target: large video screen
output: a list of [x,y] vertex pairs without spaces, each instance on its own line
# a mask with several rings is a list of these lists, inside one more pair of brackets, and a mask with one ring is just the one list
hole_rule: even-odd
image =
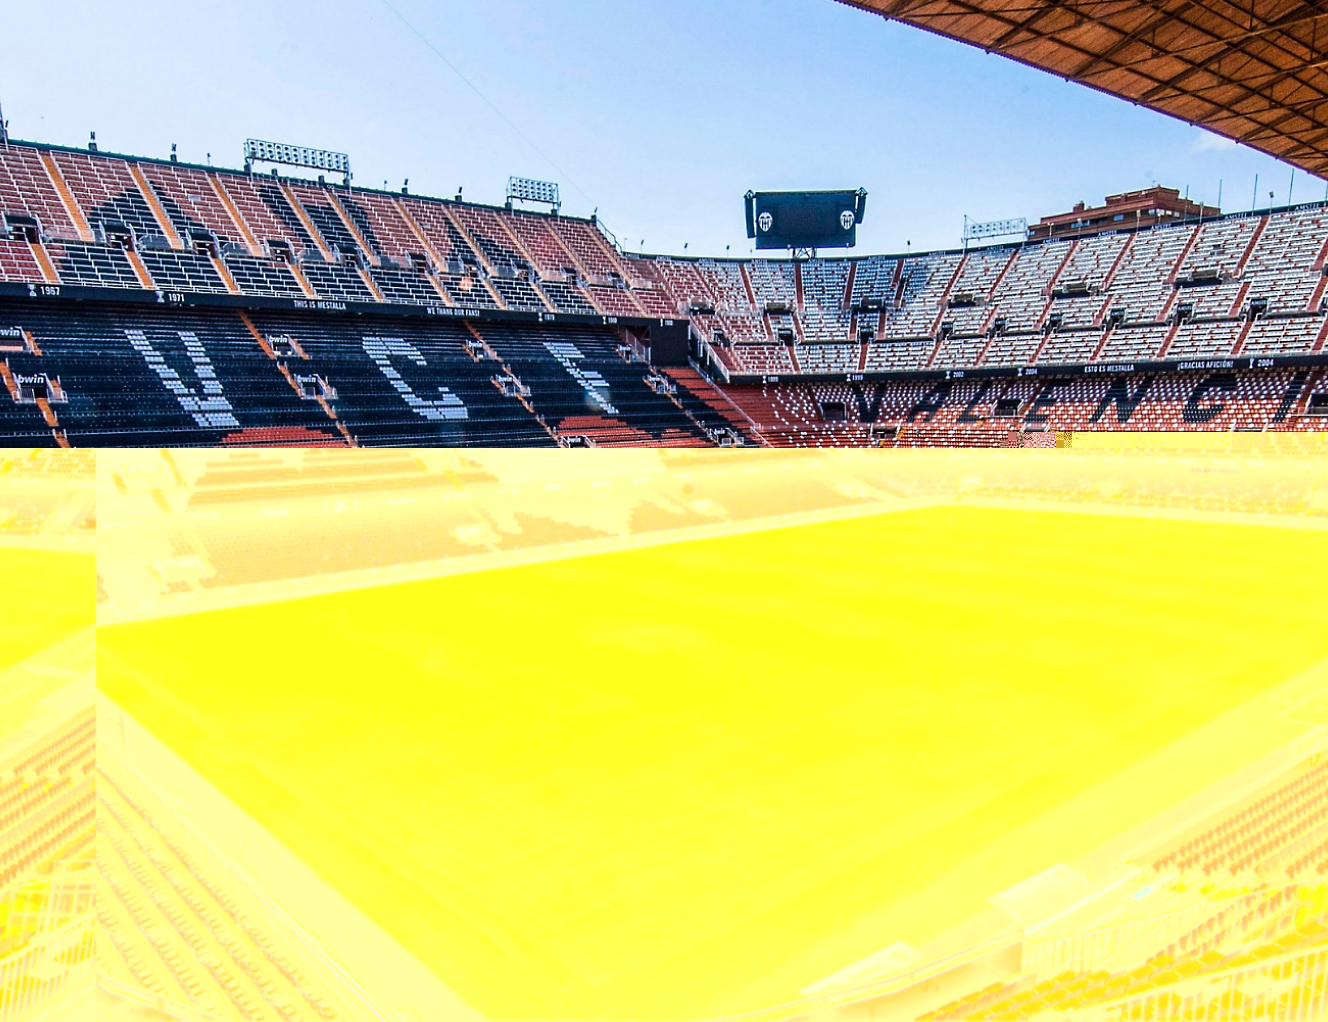
[[847,248],[856,245],[856,225],[861,222],[865,209],[866,191],[860,190],[798,192],[749,192],[746,197],[746,207],[748,236],[756,239],[756,249],[814,248]]

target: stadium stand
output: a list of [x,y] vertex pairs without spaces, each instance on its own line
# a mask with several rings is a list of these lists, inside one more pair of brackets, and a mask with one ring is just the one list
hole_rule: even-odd
[[[1315,429],[1328,323],[1324,310],[1328,206],[1317,204],[1061,240],[963,251],[794,261],[628,256],[592,221],[21,142],[0,150],[0,327],[38,336],[38,350],[3,351],[8,404],[0,412],[5,443],[218,443],[301,437],[316,442],[551,442],[572,405],[548,392],[546,380],[576,380],[543,341],[554,318],[583,357],[629,343],[652,323],[683,316],[691,328],[690,366],[753,417],[743,443],[995,443],[1019,434],[1067,429]],[[618,437],[656,443],[710,436],[686,399],[620,376],[621,360],[595,357],[595,373],[612,367],[609,406],[625,409]],[[318,338],[298,373],[244,324],[245,315]],[[445,390],[478,417],[428,420],[417,413]],[[416,385],[382,375],[379,358],[424,370]],[[475,339],[489,332],[522,358],[511,365]],[[934,412],[913,412],[911,375],[932,381],[920,389]],[[189,402],[207,399],[223,417],[202,425]],[[399,338],[405,346],[365,352],[363,337]],[[371,312],[389,319],[369,330],[344,318]],[[581,416],[599,384],[578,389]],[[596,415],[614,417],[591,399],[587,438]],[[1236,383],[1212,383],[1204,373],[1228,374]],[[974,373],[990,384],[953,386]],[[464,331],[448,319],[473,318]]]
[[101,945],[99,982],[124,1001],[146,1000],[169,1017],[312,1020],[326,1022],[355,1016],[320,977],[316,952],[274,932],[264,907],[238,876],[201,845],[130,769],[105,754],[97,772],[97,831],[102,851],[97,855],[95,916]]
[[[97,958],[94,920],[95,792],[95,716],[89,700],[80,699],[73,705],[39,714],[25,733],[7,735],[5,761],[0,767],[0,991],[0,1014],[9,1019],[36,1017],[44,1011],[57,1012],[89,995]],[[10,669],[31,679],[63,662],[60,653],[41,654]]]
[[1078,1020],[1277,1018],[1291,1020],[1319,1019],[1328,1007],[1328,841],[1328,768],[1318,754],[1290,761],[1241,795],[1221,800],[1097,882],[1075,890],[1070,903],[1058,900],[979,941],[906,970],[838,988],[821,983],[815,1007],[855,1017],[915,1017],[926,1022],[1050,1018]]

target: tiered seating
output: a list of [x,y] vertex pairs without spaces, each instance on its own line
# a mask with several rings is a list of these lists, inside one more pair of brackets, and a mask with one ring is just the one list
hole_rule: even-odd
[[1260,319],[1253,323],[1241,349],[1241,355],[1284,355],[1305,354],[1312,350],[1317,338],[1323,333],[1325,323],[1324,316]]
[[[1129,242],[1129,235],[1103,235],[1076,241],[1057,279],[1047,316],[1059,321],[1060,329],[1088,329],[1099,325],[1111,300],[1110,296],[1101,293],[1106,287],[1113,268],[1122,257],[1122,251]],[[1067,297],[1059,297],[1055,289],[1075,286],[1082,290]]]
[[1122,234],[1103,234],[1078,241],[1058,279],[1061,283],[1080,282],[1087,284],[1092,290],[1101,290],[1106,287],[1111,270],[1115,266],[1131,236]]
[[142,162],[137,165],[152,189],[183,243],[189,247],[192,231],[199,230],[209,232],[222,247],[239,246],[244,252],[248,250],[243,234],[218,196],[208,173],[198,169],[166,163]]
[[1217,357],[1230,355],[1243,325],[1239,320],[1185,323],[1179,328],[1167,351],[1167,359],[1184,359],[1204,357]]
[[676,383],[678,400],[690,417],[704,428],[712,430],[728,430],[739,433],[745,443],[754,444],[759,441],[753,432],[751,423],[721,391],[693,368],[668,368],[664,373]]
[[1048,293],[1052,278],[1065,260],[1072,243],[1063,241],[1021,248],[1014,262],[992,293],[991,301],[997,306],[996,316],[1004,320],[1004,329],[1009,334],[1034,331],[1040,327],[1049,298]]
[[711,290],[706,278],[695,261],[659,257],[654,259],[633,260],[633,266],[638,267],[638,272],[644,272],[639,268],[647,264],[656,271],[666,290],[673,298],[673,313],[684,309],[693,304],[714,308],[718,299]]
[[857,345],[821,343],[800,345],[797,350],[798,361],[803,373],[843,373],[857,371],[861,348]]
[[1311,307],[1312,300],[1320,282],[1320,275],[1307,273],[1291,273],[1277,276],[1261,276],[1250,279],[1244,308],[1248,309],[1253,302],[1266,302],[1267,312],[1287,314],[1303,312],[1322,312],[1322,308]]
[[1235,275],[1240,266],[1241,259],[1260,222],[1260,217],[1244,216],[1211,221],[1198,227],[1194,243],[1178,267],[1177,276],[1183,278],[1198,270],[1215,270],[1225,277]]
[[813,306],[807,308],[800,316],[802,339],[809,343],[853,340],[851,333],[853,314],[846,310],[836,310]]
[[970,336],[964,337],[951,336],[941,341],[931,364],[933,368],[956,368],[976,366],[984,349],[987,345],[987,339],[982,336]]
[[[837,311],[846,309],[848,279],[852,263],[845,259],[814,259],[803,262],[800,267],[804,310],[815,308]],[[863,268],[860,262],[859,271]]]
[[1190,305],[1192,317],[1209,319],[1230,318],[1248,310],[1247,293],[1247,282],[1243,280],[1233,280],[1220,283],[1179,289],[1175,300],[1176,306]]
[[704,439],[704,435],[677,403],[646,385],[644,365],[623,360],[617,352],[617,337],[610,331],[593,328],[527,328],[499,323],[486,323],[478,331],[528,390],[531,407],[556,431],[581,434],[594,433],[593,421],[611,419],[630,424],[631,428],[656,438],[669,434],[676,439]]
[[1138,233],[1120,266],[1110,288],[1112,296],[1111,309],[1123,311],[1127,324],[1146,324],[1160,321],[1174,294],[1170,278],[1195,229],[1188,226],[1169,226]]
[[716,310],[740,313],[751,312],[755,307],[744,282],[739,262],[721,261],[710,259],[701,259],[695,265],[705,284],[706,290],[713,298]]
[[277,182],[269,178],[228,173],[217,175],[215,179],[224,190],[260,248],[273,241],[285,243],[295,258],[303,258],[308,251],[319,255],[317,247],[286,198]]
[[[1034,377],[961,381],[909,380],[856,384],[771,384],[764,390],[774,408],[788,407],[782,393],[795,390],[819,409],[836,402],[844,404],[844,414],[834,417],[815,416],[798,422],[798,427],[830,432],[848,430],[848,442],[855,442],[853,428],[868,423],[900,426],[899,446],[940,442],[966,445],[1003,444],[1015,433],[1015,446],[1026,446],[1017,435],[1029,429],[1048,432],[1096,429],[1147,430],[1261,430],[1272,424],[1292,381],[1290,369],[1264,373],[1183,372],[1144,376],[1128,374],[1041,379]],[[763,429],[768,425],[784,428],[794,422],[786,415],[775,420],[759,419]],[[905,420],[924,395],[929,396],[911,423]],[[730,395],[751,394],[751,387],[729,387]]]
[[1019,251],[1003,247],[970,251],[952,288],[950,302],[977,303],[963,307],[952,307],[945,313],[944,322],[951,324],[953,333],[962,336],[971,336],[984,332],[987,322],[993,318],[993,311],[988,302],[997,281]]
[[1112,296],[1108,294],[1068,297],[1058,297],[1054,295],[1047,311],[1046,324],[1065,330],[1080,329],[1096,329],[1102,326],[1106,311],[1112,300]]
[[1028,365],[1032,363],[1035,354],[1043,339],[1042,333],[1023,333],[1025,334],[1004,335],[994,340],[987,346],[986,351],[981,360],[983,366],[1005,365]]
[[57,858],[69,857],[76,848],[86,851],[95,817],[94,795],[92,779],[87,777],[71,785],[62,787],[59,793],[28,814],[6,832],[7,841],[0,849],[0,886],[14,885],[22,878],[30,875],[43,865]]
[[[1225,815],[1223,819],[1158,856],[1150,865],[1156,871],[1201,872],[1208,875],[1218,873],[1237,875],[1256,868],[1267,859],[1304,835],[1322,826],[1328,818],[1328,765],[1320,764],[1298,771],[1295,777],[1272,790],[1258,796]],[[1305,866],[1318,862],[1319,852],[1313,850],[1288,864],[1287,872],[1296,877]]]
[[541,289],[552,303],[558,312],[586,315],[592,314],[596,311],[589,303],[578,288],[574,284],[554,281],[546,281],[541,283]]
[[884,337],[888,339],[900,339],[930,337],[942,309],[941,301],[963,256],[955,253],[933,255],[912,257],[904,261],[901,272],[903,287],[900,306],[886,312],[884,319]]
[[800,335],[799,325],[792,312],[777,313],[772,311],[766,318],[771,336],[782,343],[792,342],[798,340]]
[[[463,343],[473,337],[462,324],[444,320],[413,320],[396,317],[361,316],[353,319],[277,312],[256,312],[251,315],[261,333],[293,336],[310,359],[290,363],[290,372],[320,376],[335,389],[334,411],[358,444],[369,446],[547,445],[553,441],[517,399],[505,397],[491,381],[503,368],[491,360],[475,361]],[[296,402],[317,412],[317,403]]]
[[[8,447],[32,446],[41,447],[56,446],[56,441],[52,429],[45,420],[40,409],[33,403],[19,403],[15,400],[14,373],[43,373],[43,360],[23,354],[4,352],[0,354],[0,445]],[[12,305],[0,305],[3,310],[0,314],[5,321],[13,321],[18,315]],[[6,471],[12,470],[13,462],[5,462]],[[48,370],[52,375],[56,375],[55,370]]]
[[502,223],[518,238],[533,262],[542,279],[560,281],[580,274],[576,262],[551,226],[552,218],[519,212],[514,212],[502,218]]
[[496,272],[513,272],[528,262],[518,250],[510,233],[505,226],[504,219],[497,211],[483,207],[455,204],[449,207],[450,212],[459,221],[466,233]]
[[102,287],[139,288],[143,286],[123,251],[116,248],[73,241],[64,241],[48,245],[49,254],[56,267],[60,280],[64,283],[86,286]]
[[157,289],[215,293],[227,293],[228,289],[217,272],[209,257],[189,252],[155,249],[145,249],[140,255]]
[[444,204],[413,198],[402,198],[402,208],[426,238],[432,253],[441,261],[437,271],[456,277],[471,275],[474,271],[466,269],[478,265],[478,256],[448,215]]
[[97,225],[109,222],[119,222],[131,228],[139,245],[145,245],[148,238],[165,239],[161,227],[123,160],[74,152],[57,150],[51,154],[70,191],[81,208],[90,226],[96,231]]
[[745,344],[760,345],[770,344],[772,339],[766,328],[763,318],[753,314],[744,314],[732,313],[708,318],[712,338],[716,331],[721,332],[729,343],[737,345]]
[[1109,333],[1098,356],[1098,361],[1115,362],[1141,360],[1150,360],[1157,357],[1165,340],[1172,328],[1166,325],[1136,327],[1128,326],[1118,327]]
[[358,273],[353,269],[343,264],[318,262],[308,258],[301,266],[301,271],[319,298],[338,301],[369,302],[377,301],[375,297]]
[[91,445],[152,445],[215,444],[246,428],[298,426],[334,432],[316,405],[301,401],[232,311],[159,309],[149,322],[131,307],[82,307],[72,314],[58,306],[23,309],[24,323],[39,341],[43,356],[10,356],[15,370],[58,376],[68,402],[54,407],[72,443]]
[[590,299],[599,310],[608,315],[625,316],[641,316],[644,311],[635,299],[633,292],[617,287],[589,286],[585,290]]
[[780,303],[791,309],[797,308],[797,298],[793,264],[787,260],[779,261],[756,259],[747,264],[748,274],[757,308],[762,309],[771,303]]
[[787,374],[796,372],[788,346],[771,344],[749,344],[735,346],[726,352],[734,359],[734,368],[740,372],[760,374]]
[[[898,428],[927,396],[934,384],[918,381],[900,382],[885,384],[823,384],[788,386],[768,386],[760,389],[761,401],[755,401],[756,388],[743,388],[742,404],[759,423],[763,437],[777,446],[858,446],[872,441],[869,426],[888,426]],[[915,419],[925,418],[929,413],[919,411],[914,414]]]
[[869,347],[866,367],[867,371],[915,371],[925,368],[935,347],[935,342],[928,340],[890,341],[875,343]]
[[895,296],[895,279],[900,260],[881,256],[870,256],[856,261],[850,303],[851,307],[860,307],[865,303],[879,304],[883,306],[889,306],[893,304]]
[[224,258],[226,268],[242,293],[255,296],[297,298],[305,298],[305,293],[287,266],[280,263],[231,253]]
[[44,278],[31,249],[27,242],[20,241],[0,240],[0,281],[29,282],[42,282]]
[[607,283],[617,280],[625,281],[623,270],[615,254],[610,251],[609,244],[595,225],[581,220],[552,217],[546,221],[549,227],[572,253],[581,267],[595,283]]
[[[202,168],[19,145],[0,151],[0,212],[41,220],[45,249],[29,244],[31,224],[19,219],[14,236],[0,239],[0,281],[41,283],[47,254],[62,284],[188,292],[319,300],[330,312],[335,303],[438,305],[624,317],[686,315],[730,373],[772,376],[954,370],[972,367],[1195,360],[1308,354],[1323,351],[1324,315],[1308,309],[1326,290],[1320,264],[1328,245],[1328,206],[1008,248],[889,257],[731,260],[628,256],[611,245],[594,222]],[[305,401],[269,360],[251,369],[277,388],[261,401],[296,404],[265,424],[250,416],[213,349],[215,320],[134,305],[115,312],[90,305],[81,324],[53,306],[33,306],[56,340],[52,351],[6,353],[8,404],[0,399],[0,432],[36,443],[135,437],[152,442],[220,442],[232,435],[346,437],[317,401]],[[420,409],[441,409],[440,385],[469,411],[471,399],[432,378],[435,359],[457,359],[458,387],[483,386],[471,396],[483,416],[521,406],[520,442],[552,440],[516,398],[503,397],[490,380],[497,373],[466,355],[458,323],[353,324],[332,319],[307,324],[329,337],[324,352],[372,444],[405,435],[436,443],[475,433],[471,419],[421,422]],[[1067,382],[1052,418],[1063,428],[1313,428],[1302,403],[1287,406],[1271,372],[1252,374],[1242,366],[1231,389],[1224,384],[1187,412],[1193,376],[1164,375],[1131,415],[1093,414],[1112,383],[1104,377]],[[935,422],[914,422],[899,443],[960,437],[992,441],[975,422],[944,424],[948,411]],[[648,427],[600,409],[598,435],[615,440],[670,435],[677,423]],[[135,253],[90,240],[84,221],[132,227]],[[833,419],[817,424],[816,442],[841,443],[847,427]],[[39,405],[33,387],[19,395],[15,379],[25,373],[51,380]],[[256,343],[229,313],[216,313],[251,354]],[[564,361],[544,350],[567,378],[589,355]]]
[[[445,228],[441,232],[436,261],[427,251],[429,247],[419,236],[394,199],[378,192],[348,192],[339,196],[340,204],[354,223],[379,265],[370,269],[369,273],[386,302],[404,304],[437,305],[446,303],[445,293],[456,304],[473,304],[459,302],[447,290],[447,264],[453,252],[455,227],[450,224],[437,203],[423,204],[427,210],[452,229],[450,235]],[[487,290],[481,287],[487,306],[492,307],[494,303]],[[436,286],[426,273],[427,269],[440,275]],[[521,300],[521,295],[512,295],[508,302],[509,306]],[[461,277],[451,274],[450,278],[456,290]],[[435,219],[434,226],[439,227],[441,222]]]
[[[845,300],[851,263],[846,260],[817,260],[803,262],[800,267],[803,305],[801,315],[801,332],[803,340],[810,343],[855,340],[850,335],[854,315],[845,304]],[[857,368],[855,355],[852,368]]]
[[446,274],[436,278],[445,288],[449,295],[457,306],[490,309],[498,308],[498,302],[484,281],[476,274],[464,274],[458,275]]
[[1178,281],[1183,283],[1196,274],[1212,278],[1213,284],[1183,288],[1177,296],[1177,301],[1191,306],[1194,318],[1223,318],[1238,314],[1241,310],[1232,308],[1246,290],[1246,281],[1233,278],[1241,268],[1241,261],[1261,221],[1256,217],[1234,217],[1208,223],[1197,228],[1194,243],[1176,270]]
[[80,234],[70,217],[47,171],[37,150],[21,145],[0,146],[0,213],[16,213],[35,218],[39,223],[44,238],[58,238],[79,239]]
[[678,313],[677,300],[668,293],[662,272],[655,261],[623,255],[619,258],[631,284],[633,297],[647,316],[666,318],[673,317]]
[[399,304],[442,305],[445,301],[428,276],[423,273],[407,269],[383,268],[374,268],[369,271],[371,277],[386,302]]
[[287,190],[313,225],[320,239],[334,258],[351,253],[360,265],[368,265],[372,260],[370,255],[359,243],[337,210],[329,189],[297,181],[287,182]]
[[402,214],[401,209],[392,197],[377,192],[349,191],[339,196],[340,203],[379,262],[408,268],[426,255],[425,246]]
[[633,296],[647,316],[658,318],[671,318],[678,315],[677,301],[661,286],[634,289]]
[[93,769],[96,732],[94,713],[88,712],[73,718],[44,738],[40,748],[11,764],[6,771],[16,778],[45,777],[67,778],[70,774],[80,779]]
[[103,774],[99,779],[97,826],[102,842],[97,858],[98,882],[96,909],[102,947],[98,965],[113,977],[156,996],[168,1005],[175,1001],[209,1017],[325,1022],[352,1017],[300,956],[311,950],[285,944],[262,922],[261,909],[251,906],[238,879],[214,866],[190,846],[177,823],[126,782]]
[[496,308],[497,302],[482,280],[478,257],[447,214],[443,204],[405,197],[401,202],[402,207],[427,240],[429,250],[428,255],[436,262],[434,278],[455,304],[463,307]]
[[1252,300],[1267,299],[1269,312],[1287,313],[1309,311],[1308,304],[1319,283],[1320,277],[1314,264],[1328,237],[1328,209],[1318,208],[1296,210],[1271,216],[1245,267],[1245,276],[1250,285],[1248,297]]
[[1049,365],[1066,365],[1081,364],[1089,361],[1101,343],[1103,335],[1100,330],[1085,330],[1059,332],[1053,333],[1047,340],[1036,360],[1038,364]]
[[[483,207],[452,205],[449,210],[461,223],[470,238],[496,273],[489,281],[496,288],[508,307],[542,312],[546,307],[528,279],[532,269],[504,224],[504,218],[497,211]],[[559,311],[589,314],[596,311],[567,284],[556,290],[542,289]]]

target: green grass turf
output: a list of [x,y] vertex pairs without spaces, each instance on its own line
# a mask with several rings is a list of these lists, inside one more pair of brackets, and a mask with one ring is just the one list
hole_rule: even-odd
[[[776,1003],[811,981],[908,934],[869,934],[823,961],[805,951],[938,877],[979,849],[1328,654],[1321,566],[1328,564],[1328,533],[1048,512],[938,508],[697,541],[99,629],[99,684],[490,1018],[654,1018],[700,1016]],[[1141,820],[1126,799],[1103,807],[1092,826],[1029,853],[1028,872],[1074,857]],[[958,921],[996,890],[963,893],[919,925]]]
[[6,669],[95,622],[95,562],[92,554],[77,554],[18,548],[0,547],[0,591],[3,595],[4,612],[0,614],[0,670]]

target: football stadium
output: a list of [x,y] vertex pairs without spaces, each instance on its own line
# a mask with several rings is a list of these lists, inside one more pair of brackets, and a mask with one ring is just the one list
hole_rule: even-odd
[[[814,0],[844,19],[1045,76],[1111,107],[1177,120],[1288,170],[1291,186],[1230,209],[1159,180],[1029,219],[970,220],[959,245],[856,249],[868,189],[747,191],[745,255],[627,245],[599,217],[562,209],[570,182],[511,176],[501,202],[363,184],[360,155],[249,137],[228,161],[147,154],[0,131],[0,1022],[939,1022],[943,1020],[1321,1020],[1328,1016],[1328,200],[1291,202],[1328,180],[1328,11],[1292,0]],[[117,102],[171,64],[147,30],[107,88]],[[382,2],[502,123],[521,130],[391,3]],[[662,62],[622,80],[638,93],[671,88]],[[241,103],[244,65],[233,51],[218,68]],[[701,176],[725,139],[703,136],[691,154]],[[355,89],[310,65],[334,105]],[[594,63],[631,63],[586,43]],[[987,181],[978,152],[961,173]],[[567,139],[585,128],[567,105]]]
[[[1084,1018],[1169,1018],[1172,1002],[1208,1018],[1247,1002],[1283,1019],[1320,1015],[1328,929],[1328,816],[1323,813],[1328,637],[1321,626],[1328,450],[1319,436],[1232,449],[799,452],[653,451],[541,454],[141,451],[99,457],[98,621],[99,763],[138,805],[170,805],[213,845],[210,859],[281,902],[362,992],[322,995],[346,1017],[549,1019],[1023,1018],[1080,1007]],[[127,1000],[135,987],[227,1017],[270,1009],[254,938],[236,934],[219,879],[193,875],[153,845],[151,809],[137,836],[115,834],[104,985]]]
[[[7,401],[0,399],[0,435],[12,446],[332,445],[337,446],[1039,446],[1069,431],[1319,430],[1328,411],[1325,297],[1328,201],[1227,213],[1163,187],[1108,196],[1106,206],[1026,221],[976,223],[960,249],[860,256],[846,251],[866,213],[866,192],[843,193],[841,205],[778,204],[779,193],[749,197],[750,259],[631,254],[595,219],[562,214],[558,184],[511,177],[501,207],[357,186],[349,155],[249,138],[237,169],[62,146],[8,137],[0,145],[0,356]],[[862,5],[1191,122],[1315,174],[1324,171],[1319,17],[1279,0],[1260,0],[1239,17],[1217,2],[1173,13],[1170,5],[1038,2],[1017,9],[945,0],[898,0]]]

